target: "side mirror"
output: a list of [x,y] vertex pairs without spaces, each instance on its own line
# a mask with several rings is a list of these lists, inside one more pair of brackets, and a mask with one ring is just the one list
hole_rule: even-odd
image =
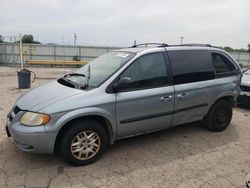
[[239,65],[241,69],[243,68],[243,64],[241,62]]
[[114,92],[117,92],[124,89],[128,88],[131,82],[131,79],[128,77],[122,77],[117,83],[112,86],[114,87],[112,87]]

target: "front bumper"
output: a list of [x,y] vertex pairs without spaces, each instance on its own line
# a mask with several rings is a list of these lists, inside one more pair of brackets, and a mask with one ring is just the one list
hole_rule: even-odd
[[7,120],[6,127],[6,131],[8,136],[12,136],[17,147],[23,151],[33,153],[38,153],[49,154],[54,152],[54,146],[57,134],[58,133],[50,132],[45,132],[45,130],[44,126],[32,127],[23,126],[23,125],[18,122],[11,122]]

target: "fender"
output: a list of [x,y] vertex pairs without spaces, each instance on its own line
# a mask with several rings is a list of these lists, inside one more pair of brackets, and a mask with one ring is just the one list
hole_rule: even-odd
[[100,116],[108,120],[110,124],[108,128],[111,132],[109,133],[111,133],[110,138],[111,136],[111,140],[112,144],[113,142],[116,137],[116,121],[115,116],[108,111],[104,109],[95,107],[86,107],[88,108],[76,109],[65,113],[53,124],[55,125],[46,126],[46,132],[55,132],[59,133],[59,130],[66,124],[72,120],[81,117],[94,115],[96,116]]

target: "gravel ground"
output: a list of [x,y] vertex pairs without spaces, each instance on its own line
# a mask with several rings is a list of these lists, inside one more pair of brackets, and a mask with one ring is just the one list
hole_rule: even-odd
[[[17,81],[15,69],[11,68],[0,67],[0,144],[0,187],[112,187],[189,187],[221,187],[225,188],[230,187],[245,187],[245,178],[250,170],[250,110],[245,108],[235,108],[232,122],[226,131],[219,133],[213,133],[206,130],[199,124],[190,124],[181,126],[164,131],[136,137],[122,140],[117,142],[109,148],[100,160],[93,164],[81,167],[72,167],[65,163],[59,156],[53,155],[37,155],[27,154],[20,151],[14,146],[12,138],[7,138],[5,131],[5,122],[7,114],[17,97],[28,91],[17,89]],[[32,84],[32,88],[50,81],[48,78],[55,78],[71,71],[71,69],[56,68],[52,69],[38,68],[33,68],[39,78]]]

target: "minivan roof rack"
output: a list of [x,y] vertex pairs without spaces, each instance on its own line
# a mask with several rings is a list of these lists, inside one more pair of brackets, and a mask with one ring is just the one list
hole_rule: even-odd
[[178,46],[197,46],[210,47],[214,47],[212,45],[208,44],[192,43],[188,43],[186,44],[181,44]]
[[186,44],[181,44],[173,45],[169,45],[170,47],[173,46],[171,47],[180,46],[196,46],[209,47],[215,47],[210,44],[206,44],[194,43],[188,43]]
[[195,48],[195,46],[199,47],[197,46],[202,47],[211,47],[218,48],[215,46],[213,46],[209,44],[193,43],[179,44],[173,45],[169,45],[165,43],[143,43],[139,44],[135,44],[132,46],[131,47],[131,48],[135,48],[140,46],[144,46],[147,47],[149,45],[153,45],[159,47],[171,47],[186,46],[194,46]]
[[155,45],[158,47],[167,47],[168,45],[169,44],[161,43],[143,43],[139,44],[136,44],[131,47],[134,48],[141,46]]

